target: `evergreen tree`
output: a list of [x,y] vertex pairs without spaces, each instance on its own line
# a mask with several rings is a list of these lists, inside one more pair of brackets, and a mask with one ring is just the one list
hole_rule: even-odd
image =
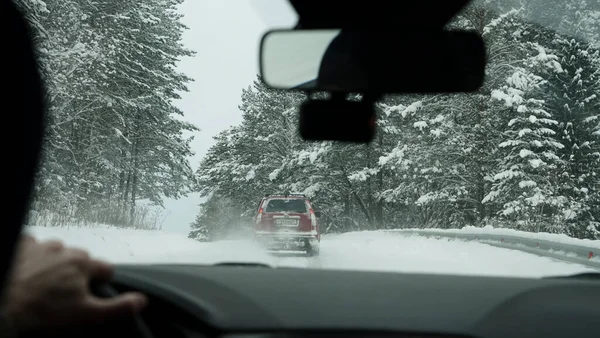
[[48,129],[44,147],[44,157],[38,177],[32,214],[49,213],[60,217],[60,222],[79,220],[124,225],[131,225],[135,219],[137,201],[147,199],[160,206],[164,197],[177,198],[194,188],[194,176],[189,164],[191,138],[183,135],[199,130],[194,126],[180,120],[182,113],[173,103],[191,79],[175,71],[175,64],[181,57],[193,55],[181,45],[181,35],[185,27],[180,23],[181,15],[175,10],[182,0],[128,1],[105,0],[89,1],[41,1],[19,0],[34,28],[37,48],[47,88],[48,116]]

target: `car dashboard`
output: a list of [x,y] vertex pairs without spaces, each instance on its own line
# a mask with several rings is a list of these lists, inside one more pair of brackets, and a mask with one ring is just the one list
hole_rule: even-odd
[[150,265],[122,265],[117,268],[114,285],[119,291],[138,290],[148,294],[150,302],[142,317],[156,337],[305,338],[327,337],[331,338],[344,337],[467,338],[600,337],[600,279],[568,278],[537,279],[351,271],[233,266]]

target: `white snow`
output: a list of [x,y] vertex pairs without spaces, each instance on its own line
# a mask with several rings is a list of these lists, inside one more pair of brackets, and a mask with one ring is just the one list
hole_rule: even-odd
[[534,155],[535,154],[531,151],[527,149],[521,149],[519,154],[522,158]]
[[254,169],[250,169],[250,172],[249,170],[246,176],[246,180],[249,181],[255,178],[256,174]]
[[181,234],[149,230],[123,229],[105,226],[87,227],[39,227],[28,227],[26,231],[41,240],[49,240],[54,239],[62,241],[68,245],[88,250],[92,256],[116,263],[182,263],[213,264],[218,262],[231,260],[248,262],[255,261],[262,262],[270,258],[268,254],[262,251],[252,243],[241,241],[224,241],[208,243],[202,243],[187,238]]
[[394,148],[391,152],[383,156],[380,156],[378,163],[381,167],[382,166],[386,165],[389,161],[396,160],[392,163],[397,164],[402,164],[403,161],[405,157],[405,153],[408,149],[408,146],[405,144],[401,145],[399,144],[398,146]]
[[563,275],[595,270],[576,264],[565,263],[515,250],[502,249],[481,243],[447,239],[431,239],[419,236],[386,236],[379,232],[365,232],[349,233],[330,237],[322,243],[320,263],[322,268],[339,269],[412,272],[417,273],[428,273],[536,277],[552,275]]
[[401,114],[403,118],[407,116],[407,115],[411,115],[413,114],[423,107],[423,105],[422,101],[416,101],[411,104],[404,109],[402,110]]
[[[582,245],[600,249],[600,240],[576,239],[563,234],[539,233],[525,232],[512,229],[496,228],[488,225],[482,228],[470,226],[467,226],[460,229],[447,229],[443,230],[437,229],[422,229],[418,231],[428,232],[426,231],[439,232],[441,231],[451,233],[480,234],[492,234],[512,236],[551,241],[559,243],[574,245]],[[389,230],[392,231],[403,231],[402,229],[400,230]],[[405,229],[408,230],[418,230],[416,229]]]
[[496,26],[500,25],[502,21],[508,19],[506,18],[510,18],[510,16],[516,15],[523,9],[518,9],[512,8],[509,12],[505,13],[490,21],[490,23],[485,26],[483,31],[483,35],[489,34]]
[[538,159],[533,159],[529,161],[531,167],[536,168],[537,168],[544,163],[542,160]]
[[269,180],[273,181],[277,179],[278,176],[281,171],[281,168],[278,168],[274,170],[269,174]]
[[426,121],[418,121],[413,124],[414,129],[415,128],[417,128],[421,130],[424,128],[426,128],[428,125]]
[[423,101],[416,101],[407,106],[402,105],[402,104],[394,106],[388,106],[390,105],[380,103],[379,106],[383,109],[386,116],[390,116],[393,113],[399,112],[403,119],[404,118],[412,115],[422,108],[423,108]]
[[[202,243],[191,240],[179,234],[157,231],[122,229],[98,226],[92,228],[64,227],[60,228],[42,227],[30,227],[26,230],[39,239],[59,239],[69,245],[87,249],[95,257],[118,263],[163,263],[212,264],[222,262],[242,262],[265,263],[275,267],[293,267],[400,272],[437,273],[531,277],[571,274],[593,270],[587,267],[559,261],[513,250],[503,249],[480,243],[443,239],[433,239],[417,236],[408,236],[378,231],[367,231],[323,236],[320,257],[312,257],[271,255],[249,240],[232,240]],[[483,231],[501,231],[504,229],[479,229]],[[458,231],[476,231],[473,229],[464,229]],[[558,235],[553,237],[566,240]]]
[[519,182],[519,187],[522,188],[533,187],[537,186],[536,182],[529,180],[526,180]]
[[436,137],[438,137],[443,134],[442,130],[438,128],[434,129],[429,132]]

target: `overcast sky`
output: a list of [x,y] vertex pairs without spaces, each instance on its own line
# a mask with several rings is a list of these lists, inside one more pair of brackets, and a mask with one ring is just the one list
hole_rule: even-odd
[[[184,15],[183,22],[189,29],[183,34],[183,43],[197,53],[194,57],[183,59],[179,65],[179,70],[195,80],[189,86],[189,92],[183,94],[177,105],[184,113],[184,119],[195,124],[202,130],[194,135],[192,147],[196,154],[190,161],[194,170],[198,167],[199,161],[213,143],[212,137],[222,130],[241,121],[241,113],[238,108],[242,88],[248,87],[256,77],[258,70],[258,51],[260,39],[267,30],[275,28],[292,28],[296,21],[296,14],[286,0],[186,0],[179,8]],[[198,212],[198,205],[201,200],[197,194],[193,194],[188,197],[178,200],[167,200],[163,230],[179,232],[187,235],[189,226]]]

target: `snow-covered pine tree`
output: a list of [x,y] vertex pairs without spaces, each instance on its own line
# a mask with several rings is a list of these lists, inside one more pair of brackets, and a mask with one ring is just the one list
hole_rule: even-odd
[[186,159],[191,153],[187,133],[197,128],[181,121],[176,116],[183,114],[172,104],[190,79],[175,71],[175,64],[180,57],[192,55],[181,44],[182,25],[176,7],[181,0],[130,2],[102,0],[92,2],[47,0],[43,2],[39,1],[20,0],[24,7],[36,6],[28,17],[36,29],[37,43],[48,91],[49,123],[42,164],[36,189],[34,209],[61,215],[65,218],[125,225],[131,223],[138,199],[149,199],[160,205],[163,196],[176,197],[190,190],[194,183],[193,173]]
[[568,225],[564,232],[572,236],[594,238],[598,230],[597,226],[600,219],[600,205],[595,203],[598,199],[598,187],[600,183],[600,156],[598,143],[599,139],[597,121],[600,109],[600,50],[592,47],[590,43],[557,34],[552,39],[550,46],[560,57],[561,72],[551,72],[547,74],[549,97],[547,104],[558,122],[558,134],[556,139],[565,146],[559,155],[567,164],[566,171],[562,177],[561,186],[563,193],[572,200],[571,207],[565,211]]
[[509,109],[505,112],[512,118],[503,129],[505,138],[498,146],[505,151],[500,152],[498,172],[494,176],[494,186],[483,202],[500,201],[504,208],[498,213],[508,220],[512,220],[517,228],[530,231],[541,231],[562,232],[562,225],[565,219],[558,211],[570,207],[569,201],[558,188],[561,176],[565,168],[565,161],[558,155],[565,145],[555,139],[557,122],[556,117],[546,109],[547,90],[545,86],[548,82],[541,76],[549,72],[558,73],[563,71],[559,65],[557,56],[549,53],[538,41],[535,27],[525,26],[519,33],[520,44],[524,57],[522,61],[514,64],[504,86],[492,92],[492,99],[500,101]]

